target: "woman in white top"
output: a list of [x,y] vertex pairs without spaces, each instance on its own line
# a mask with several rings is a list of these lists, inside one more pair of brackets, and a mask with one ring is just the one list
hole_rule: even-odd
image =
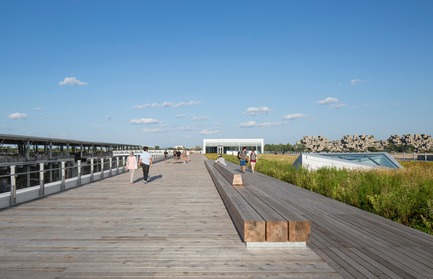
[[254,174],[255,171],[255,167],[257,160],[257,155],[254,149],[253,149],[250,154],[250,159],[251,169]]
[[130,172],[130,184],[133,184],[134,175],[135,171],[137,168],[137,159],[134,155],[133,152],[130,152],[130,154],[127,159],[127,162],[126,167]]

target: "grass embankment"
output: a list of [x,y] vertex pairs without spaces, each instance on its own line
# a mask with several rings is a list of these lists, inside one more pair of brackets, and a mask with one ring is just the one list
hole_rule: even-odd
[[[315,171],[309,171],[305,169],[297,169],[291,166],[297,156],[275,155],[261,155],[256,166],[256,170],[262,173],[312,191],[376,214],[427,233],[433,234],[433,162],[400,162],[406,168],[398,170],[375,170],[367,171],[345,170],[338,170],[334,168],[325,168]],[[236,156],[224,155],[225,160],[238,163]],[[216,156],[211,156],[210,159],[216,159]]]

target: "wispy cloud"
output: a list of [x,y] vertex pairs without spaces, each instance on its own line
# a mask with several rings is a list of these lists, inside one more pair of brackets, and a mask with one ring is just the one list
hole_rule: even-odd
[[346,104],[342,103],[336,98],[332,97],[329,97],[323,100],[318,101],[317,103],[321,105],[326,105],[331,109],[338,109],[342,108],[346,106]]
[[301,113],[296,113],[294,114],[288,114],[283,117],[283,119],[291,121],[292,120],[300,119],[301,118],[305,117],[305,115]]
[[185,106],[196,105],[200,104],[202,102],[196,101],[189,101],[187,102],[180,102],[176,103],[172,102],[152,103],[153,104],[148,103],[140,105],[136,105],[133,107],[137,109],[154,108],[158,108],[162,107],[169,108],[176,108]]
[[88,84],[85,82],[83,82],[74,77],[65,77],[64,80],[59,82],[59,85],[62,86],[68,85],[75,86],[83,86]]
[[201,135],[210,135],[219,133],[219,131],[217,130],[203,130],[198,133]]
[[249,121],[240,124],[239,127],[244,128],[267,128],[281,126],[285,124],[282,122],[272,122],[258,123],[255,121]]
[[270,112],[272,110],[268,107],[249,107],[244,113],[244,114],[249,115],[255,115],[266,114]]
[[318,101],[317,103],[321,105],[327,105],[335,103],[337,103],[340,101],[336,98],[332,97],[327,97],[326,99]]
[[144,132],[149,133],[165,133],[169,131],[166,129],[158,128],[154,128],[152,129],[143,129]]
[[359,84],[360,82],[361,84],[361,80],[359,79],[354,79],[350,81],[351,86],[354,86]]
[[28,115],[26,113],[22,113],[16,112],[17,113],[13,113],[8,116],[9,119],[18,120],[22,120],[28,118]]
[[158,124],[159,122],[158,120],[150,118],[141,118],[139,119],[133,119],[129,121],[129,123],[134,124]]
[[197,117],[193,117],[192,120],[195,121],[201,121],[208,120],[208,117],[204,116],[195,116]]
[[181,119],[186,118],[186,115],[184,114],[178,114],[180,115],[176,115],[176,119]]

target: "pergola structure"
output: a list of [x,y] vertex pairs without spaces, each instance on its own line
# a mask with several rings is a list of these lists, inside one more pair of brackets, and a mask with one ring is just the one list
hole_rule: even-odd
[[14,157],[20,161],[31,161],[36,158],[43,159],[69,158],[94,157],[105,155],[112,155],[112,152],[118,150],[132,150],[141,149],[141,146],[137,145],[102,142],[95,142],[69,139],[47,138],[41,137],[14,135],[0,134],[0,158]]

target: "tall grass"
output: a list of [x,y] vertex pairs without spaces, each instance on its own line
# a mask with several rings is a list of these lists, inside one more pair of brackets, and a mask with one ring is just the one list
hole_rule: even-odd
[[[372,170],[368,171],[346,170],[338,170],[334,168],[325,168],[315,171],[309,171],[305,169],[296,169],[291,165],[297,157],[281,155],[261,155],[256,165],[256,170],[267,175],[329,197],[379,215],[397,222],[428,233],[433,235],[433,162],[401,162],[405,169],[395,170]],[[238,163],[236,156],[224,155],[227,161]]]

